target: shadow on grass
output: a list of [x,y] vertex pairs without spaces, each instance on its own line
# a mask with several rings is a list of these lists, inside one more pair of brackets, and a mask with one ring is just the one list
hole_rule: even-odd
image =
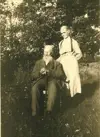
[[74,108],[78,106],[80,104],[87,98],[89,98],[94,95],[95,92],[98,87],[99,83],[98,85],[98,81],[94,81],[96,82],[84,84],[82,87],[82,93],[81,94],[77,94],[72,98],[68,96],[66,98],[66,94],[65,91],[62,92],[61,97],[62,98],[61,101],[62,105],[61,106],[62,111],[65,111],[70,108]]
[[[82,93],[80,94],[76,94],[72,99],[71,97],[66,95],[66,91],[65,90],[59,91],[58,90],[56,101],[55,99],[55,104],[53,109],[53,113],[54,115],[58,115],[60,112],[63,113],[66,111],[68,110],[66,109],[75,108],[80,104],[87,98],[89,98],[94,95],[95,92],[98,87],[98,81],[94,81],[93,83],[87,83],[82,86]],[[47,98],[45,94],[44,97],[43,95],[40,101],[40,109],[41,107],[40,111],[40,115],[41,114],[45,113],[46,107],[46,100],[45,103],[43,103],[46,98]]]
[[82,87],[82,95],[85,97],[91,97],[95,92],[99,85],[99,82],[97,81],[93,81],[95,82],[84,84]]
[[[31,115],[31,102],[30,87],[27,87],[27,90],[23,91],[24,87],[25,86],[21,87],[22,86],[14,88],[10,91],[5,94],[4,95],[4,90],[2,95],[3,97],[3,101],[2,108],[4,111],[4,113],[2,115],[2,124],[3,122],[2,129],[2,137],[36,137],[38,136],[43,137],[41,136],[48,137],[55,137],[53,136],[63,137],[67,136],[67,133],[66,128],[64,125],[65,117],[64,120],[61,124],[60,121],[61,117],[63,116],[63,112],[67,111],[68,109],[77,107],[80,104],[87,98],[89,98],[94,95],[95,92],[97,87],[98,87],[98,82],[96,81],[92,83],[90,83],[84,84],[82,87],[82,94],[78,94],[73,97],[74,98],[66,97],[66,93],[62,91],[63,92],[58,92],[57,99],[56,98],[54,109],[53,108],[54,114],[55,120],[54,120],[47,118],[44,120],[43,120],[38,117],[37,119],[33,119]],[[46,96],[42,96],[41,101],[40,100],[41,107],[40,111],[42,112],[46,110],[46,102],[44,102],[44,99],[46,99]],[[11,96],[8,97],[9,93]],[[13,98],[13,102],[11,102],[12,100]],[[67,115],[66,118],[68,118]],[[5,107],[8,106],[7,108]],[[8,100],[9,98],[9,102]]]

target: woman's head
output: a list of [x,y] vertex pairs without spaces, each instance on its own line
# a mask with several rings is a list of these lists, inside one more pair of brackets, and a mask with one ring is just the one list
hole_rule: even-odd
[[68,37],[70,34],[70,28],[67,26],[62,26],[60,29],[61,34],[64,39]]

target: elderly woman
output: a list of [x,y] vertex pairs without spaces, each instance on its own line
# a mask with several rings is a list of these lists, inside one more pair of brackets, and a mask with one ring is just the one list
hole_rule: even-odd
[[[81,93],[81,85],[79,71],[78,60],[82,57],[82,53],[79,47],[79,43],[78,45],[77,41],[70,37],[70,28],[69,28],[66,26],[62,26],[60,30],[61,34],[63,38],[63,39],[59,44],[59,52],[60,56],[57,60],[62,64],[64,71],[68,79],[66,79],[70,81],[69,84],[70,94],[72,98],[76,93]],[[67,83],[66,86],[68,87]]]

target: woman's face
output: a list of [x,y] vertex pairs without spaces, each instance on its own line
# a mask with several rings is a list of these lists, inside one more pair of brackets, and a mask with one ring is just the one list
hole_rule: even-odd
[[70,30],[69,30],[65,28],[66,29],[61,29],[61,34],[64,39],[68,37],[70,33]]

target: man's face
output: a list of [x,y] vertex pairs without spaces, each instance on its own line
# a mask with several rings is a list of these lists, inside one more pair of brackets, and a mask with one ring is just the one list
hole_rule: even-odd
[[48,56],[47,57],[51,55],[51,50],[46,48],[44,48],[44,56]]
[[64,28],[62,29],[61,30],[61,34],[64,39],[68,37],[70,32],[71,31],[65,28]]

